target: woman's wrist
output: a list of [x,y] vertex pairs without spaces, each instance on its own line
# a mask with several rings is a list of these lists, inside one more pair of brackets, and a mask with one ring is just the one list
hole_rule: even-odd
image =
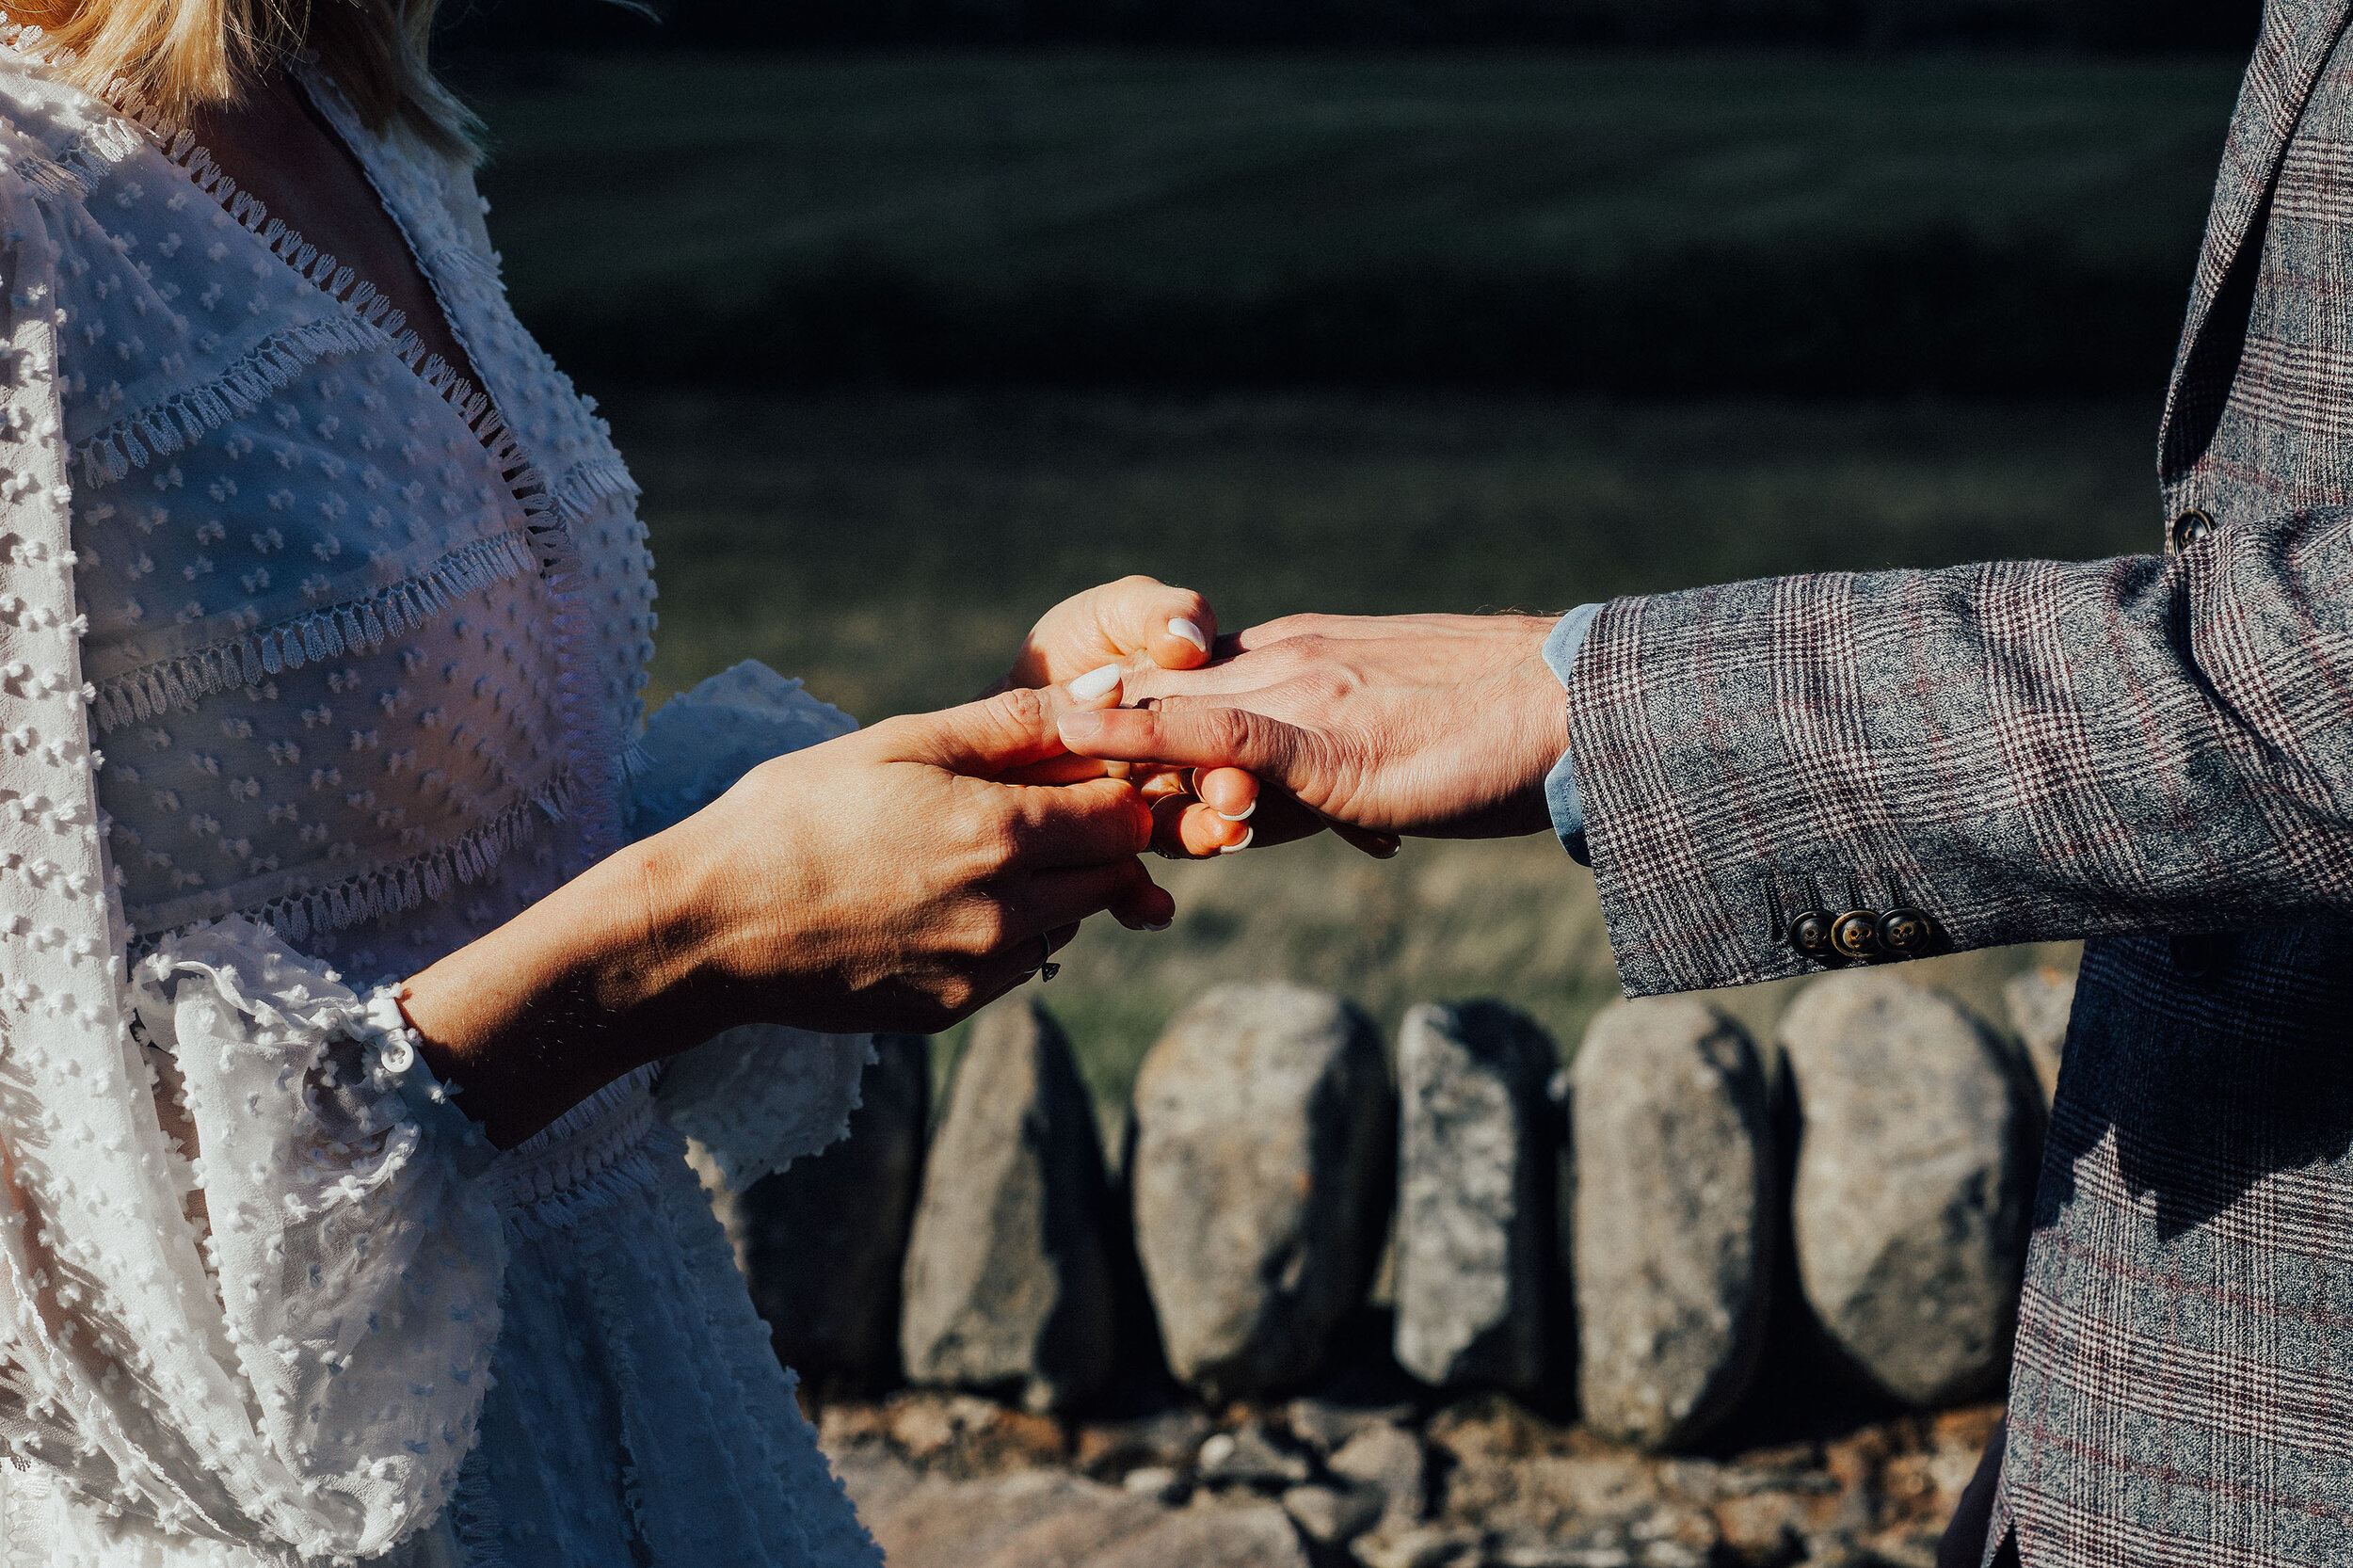
[[501,1145],[510,1146],[592,1091],[634,1067],[688,1048],[740,1020],[734,987],[713,980],[708,961],[712,883],[725,873],[709,835],[691,822],[623,849],[506,922],[411,977],[399,992],[401,1007],[421,1036],[426,1065],[464,1093],[460,1103]]

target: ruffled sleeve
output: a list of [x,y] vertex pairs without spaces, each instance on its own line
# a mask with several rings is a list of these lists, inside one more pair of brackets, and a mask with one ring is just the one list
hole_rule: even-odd
[[369,1557],[432,1518],[450,1496],[488,1385],[505,1256],[503,1222],[478,1176],[496,1153],[418,1059],[414,1038],[388,991],[363,999],[259,925],[235,918],[167,940],[132,973],[129,1002],[193,1135],[184,1178],[200,1208],[226,1339],[256,1440],[317,1519],[337,1522],[296,1546]]
[[120,985],[123,1042],[112,1066],[20,1032],[11,1048],[28,1076],[50,1079],[36,1102],[10,1106],[8,1233],[18,1251],[2,1256],[8,1341],[0,1384],[0,1429],[11,1449],[100,1509],[288,1562],[372,1558],[430,1523],[451,1497],[487,1392],[505,1256],[504,1225],[477,1176],[494,1153],[417,1059],[412,1036],[387,993],[363,999],[259,925],[234,918],[164,941]]
[[[673,1126],[706,1147],[728,1185],[737,1188],[844,1137],[864,1066],[874,1058],[870,1035],[826,1035],[786,1026],[760,1024],[728,1031],[667,1063],[657,1094],[663,1112]],[[631,837],[642,839],[674,824],[724,792],[753,767],[770,759],[851,732],[855,720],[758,662],[746,661],[670,699],[649,721],[636,756],[629,811]]]

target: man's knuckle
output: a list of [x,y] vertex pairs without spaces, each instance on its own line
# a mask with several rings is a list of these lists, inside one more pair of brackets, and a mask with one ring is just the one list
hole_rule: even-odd
[[1025,735],[1035,731],[1042,724],[1046,710],[1046,699],[1040,691],[1031,688],[1014,688],[1000,697],[1000,719],[1009,732]]
[[982,877],[997,875],[1020,858],[1027,837],[1024,825],[1018,818],[1009,815],[992,816],[977,825],[970,840],[970,860]]
[[1230,754],[1238,753],[1248,746],[1254,736],[1256,725],[1252,715],[1241,709],[1225,707],[1209,710],[1203,715],[1205,731],[1212,745]]
[[989,901],[976,907],[962,924],[971,952],[983,955],[997,953],[1007,945],[1013,935],[1013,923],[1010,914],[1001,904]]

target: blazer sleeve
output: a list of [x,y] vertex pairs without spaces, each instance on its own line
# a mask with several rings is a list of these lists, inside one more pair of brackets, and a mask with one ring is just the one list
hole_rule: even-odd
[[1625,989],[1636,997],[1817,972],[1824,966],[1790,945],[1788,924],[1802,910],[1916,908],[1930,919],[1926,952],[2100,935],[2217,931],[2353,918],[2353,513],[2332,508],[2219,531],[2179,555],[2082,563],[2005,562],[1936,570],[1787,577],[1610,602],[1596,619],[1568,676],[1571,745],[1599,895]]

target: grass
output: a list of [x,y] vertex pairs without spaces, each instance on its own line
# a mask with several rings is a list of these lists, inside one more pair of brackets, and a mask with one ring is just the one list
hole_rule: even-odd
[[[1020,631],[1061,595],[1131,569],[1190,583],[1209,593],[1230,627],[1301,609],[1361,612],[1565,606],[1588,599],[1796,569],[1928,566],[2002,555],[2090,557],[2153,548],[2159,520],[2151,472],[2152,408],[2106,404],[1992,408],[1936,403],[1831,408],[1753,403],[1638,408],[1590,400],[1233,396],[1195,401],[1031,395],[760,398],[614,392],[606,408],[642,481],[664,593],[653,696],[680,688],[743,657],[759,657],[867,719],[963,700],[1000,673]],[[1064,973],[1044,996],[1073,1032],[1091,1086],[1107,1108],[1123,1104],[1144,1049],[1171,1015],[1212,983],[1296,978],[1352,995],[1391,1031],[1406,1007],[1426,1000],[1497,995],[1531,1012],[1568,1048],[1616,987],[1589,879],[1547,839],[1481,844],[1417,843],[1385,865],[1326,841],[1194,867],[1157,867],[1183,911],[1174,931],[1146,936],[1092,924],[1064,954]],[[1915,971],[1997,1018],[1999,981],[2025,964],[2068,953],[2024,950],[1936,960]],[[1790,991],[1777,984],[1721,999],[1756,1029],[1768,1028]]]
[[677,381],[1120,384],[1477,384],[1691,393],[2113,391],[2158,379],[2171,349],[2237,74],[2230,63],[1965,57],[1816,58],[1788,55],[1194,56],[1069,52],[576,59],[541,87],[481,92],[496,151],[483,177],[519,308],[572,366]]
[[1890,238],[1946,225],[1993,240],[2052,234],[2090,257],[2173,265],[2186,280],[2239,72],[2231,62],[1535,54],[1366,56],[978,53],[945,56],[585,58],[568,63],[554,87],[482,94],[496,152],[482,180],[525,312],[572,299],[625,304],[650,283],[748,299],[777,268],[856,253],[971,281],[1091,276],[1146,285],[1249,289],[1298,275],[1436,260],[1497,268],[1593,270],[1697,245],[1777,253],[1831,233]]

